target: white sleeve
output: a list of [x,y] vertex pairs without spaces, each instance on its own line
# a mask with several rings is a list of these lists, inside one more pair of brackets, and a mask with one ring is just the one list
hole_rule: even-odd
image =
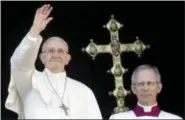
[[11,58],[11,71],[10,76],[11,74],[10,82],[8,88],[8,94],[7,98],[5,102],[5,107],[10,110],[15,112],[18,114],[18,118],[23,118],[23,109],[22,111],[23,105],[22,100],[23,100],[26,95],[26,94],[32,86],[31,84],[32,76],[33,71],[34,73],[35,67],[34,65],[40,45],[42,41],[42,37],[40,36],[35,40],[30,40],[27,34],[23,39],[19,45],[15,50]]
[[102,116],[99,106],[99,105],[94,94],[91,89],[88,90],[89,94],[88,92],[88,98],[87,96],[88,101],[85,103],[89,104],[86,106],[88,106],[87,110],[88,108],[87,115],[87,119],[103,119]]

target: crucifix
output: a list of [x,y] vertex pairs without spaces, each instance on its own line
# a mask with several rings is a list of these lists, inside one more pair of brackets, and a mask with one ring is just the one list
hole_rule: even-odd
[[65,115],[67,116],[68,115],[68,111],[69,109],[70,108],[66,107],[66,105],[62,103],[63,104],[59,107],[63,110],[64,110]]
[[124,87],[123,80],[123,76],[128,70],[123,67],[121,63],[121,58],[120,56],[122,52],[134,52],[139,56],[137,57],[141,57],[142,52],[146,49],[148,49],[151,47],[148,45],[146,45],[142,42],[141,41],[137,35],[134,43],[125,44],[121,44],[119,40],[119,34],[118,32],[121,27],[123,27],[123,25],[117,21],[114,17],[114,15],[111,15],[111,18],[106,25],[103,26],[103,27],[108,29],[110,33],[110,43],[107,45],[98,45],[92,40],[94,39],[90,39],[90,42],[86,48],[82,48],[83,53],[84,52],[87,52],[93,59],[94,60],[97,54],[106,53],[110,53],[112,56],[113,61],[113,65],[111,69],[106,72],[111,73],[114,75],[115,85],[115,89],[109,93],[110,96],[114,96],[116,99],[117,103],[117,107],[114,108],[113,112],[116,113],[123,112],[129,110],[129,108],[125,106],[125,98],[130,92],[130,91],[125,89]]

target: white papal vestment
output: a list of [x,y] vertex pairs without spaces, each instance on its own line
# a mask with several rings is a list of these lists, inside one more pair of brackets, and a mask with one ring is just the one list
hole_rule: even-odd
[[[33,38],[27,34],[16,49],[11,59],[11,78],[8,89],[8,96],[5,105],[6,108],[17,113],[19,119],[69,119],[102,119],[101,113],[98,104],[94,95],[90,88],[83,84],[71,78],[67,77],[66,72],[54,74],[49,71],[46,67],[43,72],[37,71],[34,65],[42,39],[41,35],[37,38]],[[63,102],[66,106],[68,108],[67,112],[68,114],[66,115],[63,109],[60,108],[61,102],[60,98],[56,94],[53,89],[54,88],[57,92],[61,99],[64,94]],[[64,87],[66,83],[66,88],[64,93]],[[51,86],[52,83],[53,88]],[[48,79],[47,77],[48,74]]]

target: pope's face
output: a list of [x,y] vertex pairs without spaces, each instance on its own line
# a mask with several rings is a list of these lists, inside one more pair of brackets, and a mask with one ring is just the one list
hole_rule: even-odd
[[68,51],[66,46],[67,44],[62,40],[60,39],[54,38],[52,39],[47,41],[43,46],[43,52],[41,54],[41,59],[42,63],[46,66],[45,67],[52,71],[60,72],[64,70],[65,65],[67,65],[70,60],[70,54],[69,56]]

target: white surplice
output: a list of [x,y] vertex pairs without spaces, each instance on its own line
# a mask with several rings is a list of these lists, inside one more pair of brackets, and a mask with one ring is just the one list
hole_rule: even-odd
[[[176,120],[178,119],[182,120],[182,119],[181,117],[171,113],[161,110],[158,117],[150,116],[141,116],[137,117],[133,111],[134,110],[129,110],[131,111],[121,112],[123,113],[112,114],[109,119],[109,120],[120,119],[145,119],[143,120],[152,119],[168,119],[166,120],[172,119]],[[153,106],[144,106],[138,103],[139,106],[143,107],[143,110],[146,112],[150,112]]]

